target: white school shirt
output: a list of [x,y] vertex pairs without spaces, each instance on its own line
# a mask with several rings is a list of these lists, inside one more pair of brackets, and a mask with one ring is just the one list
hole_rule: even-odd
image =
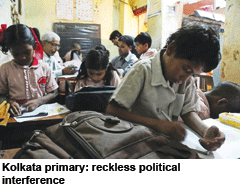
[[117,69],[123,69],[123,76],[127,73],[132,66],[138,59],[133,53],[129,52],[129,54],[124,58],[120,57],[122,56],[117,56],[112,59],[110,63],[112,63],[113,66]]
[[52,71],[53,74],[56,79],[57,77],[62,75],[62,72],[63,66],[60,65],[57,60],[54,56],[48,56],[44,51],[43,56],[43,62],[47,64],[48,64],[48,65]]
[[147,59],[141,60],[133,66],[123,79],[111,98],[111,101],[114,100],[120,105],[128,109],[134,113],[144,116],[153,118],[157,119],[168,120],[165,115],[169,116],[171,120],[175,121],[179,115],[183,115],[189,112],[194,111],[199,111],[200,109],[198,103],[198,96],[196,92],[196,88],[193,80],[191,77],[187,82],[180,84],[174,82],[172,87],[170,86],[170,82],[165,80],[162,72],[162,68],[160,58],[160,53],[158,53],[153,60]]
[[141,54],[140,58],[138,59],[143,59],[150,58],[150,59],[154,58],[157,53],[158,53],[156,49],[149,48],[145,53]]

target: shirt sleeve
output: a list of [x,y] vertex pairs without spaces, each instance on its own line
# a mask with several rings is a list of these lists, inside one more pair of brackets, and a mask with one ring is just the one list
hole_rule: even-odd
[[137,65],[132,68],[131,68],[127,75],[123,78],[122,82],[119,84],[111,98],[110,102],[113,100],[117,102],[120,105],[128,109],[131,109],[132,106],[135,102],[137,98],[140,94],[145,82],[144,76],[146,75],[144,67],[140,64],[135,64]]
[[4,65],[0,66],[0,94],[8,94],[8,90],[7,77],[6,72],[7,72],[6,68],[6,64],[2,64]]
[[110,62],[114,67],[115,67],[118,56],[117,56],[113,58]]
[[186,82],[186,86],[185,95],[184,103],[181,113],[181,115],[183,115],[190,112],[197,112],[201,110],[200,108],[199,97],[196,91],[196,87],[192,77]]
[[206,97],[203,92],[199,89],[197,89],[197,93],[199,97],[200,111],[198,112],[197,113],[202,120],[210,118],[210,110],[208,102]]
[[47,71],[47,76],[48,78],[46,88],[46,92],[49,93],[57,89],[58,87],[58,85],[54,77],[52,71],[51,73],[51,69],[47,66],[46,65]]
[[62,74],[63,65],[62,67],[57,61],[55,57],[54,60],[55,70],[52,71],[53,75],[56,77],[63,75]]

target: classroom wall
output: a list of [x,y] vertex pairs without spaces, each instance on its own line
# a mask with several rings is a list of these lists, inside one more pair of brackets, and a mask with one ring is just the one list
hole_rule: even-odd
[[[8,26],[12,24],[11,13],[11,7],[12,3],[9,1],[3,1],[2,7],[1,5],[0,8],[0,24],[7,24]],[[6,55],[1,52],[0,53],[0,65],[5,62],[10,60],[13,58],[9,55]]]
[[225,30],[223,44],[222,56],[221,69],[221,81],[225,80],[228,81],[232,81],[236,83],[240,84],[240,18],[239,20],[240,14],[240,1],[238,0],[229,0],[227,1],[226,10],[226,15]]
[[137,27],[138,23],[137,16],[134,16],[133,11],[131,5],[128,0],[126,0],[124,4],[121,0],[120,2],[120,6],[121,8],[120,13],[121,11],[120,20],[120,29],[122,34],[127,35],[132,35],[134,37],[138,34],[138,30]]
[[[181,28],[182,17],[182,13],[183,7],[182,3],[175,0],[170,0],[166,1],[162,0],[161,1],[160,13],[152,17],[149,16],[147,20],[148,24],[148,29],[149,33],[152,37],[153,42],[152,43],[152,47],[158,50],[159,50],[164,46],[169,35],[176,31],[180,26]],[[148,3],[148,7],[150,7],[150,4],[156,2],[156,0],[149,0]],[[171,8],[175,7],[174,8],[174,9]]]
[[166,41],[170,34],[171,34],[177,31],[177,29],[181,27],[182,19],[183,8],[183,4],[181,2],[174,0],[169,0],[167,1],[162,1],[162,40],[162,46],[163,48],[166,43]]
[[[94,4],[94,21],[90,22],[77,21],[74,14],[74,20],[58,20],[56,13],[56,0],[22,0],[22,14],[20,17],[20,22],[27,25],[31,27],[35,27],[39,29],[41,35],[48,31],[52,31],[53,30],[52,26],[54,22],[67,22],[88,23],[92,24],[93,23],[101,25],[101,41],[106,47],[110,52],[110,59],[119,54],[118,53],[118,48],[112,44],[113,43],[109,40],[109,36],[113,30],[119,30],[122,34],[126,34],[130,35],[134,37],[138,34],[143,31],[147,32],[146,15],[134,16],[133,11],[133,6],[138,8],[146,5],[148,0],[93,0]],[[8,26],[12,24],[11,20],[10,9],[10,1],[6,1],[3,7],[0,7],[0,11],[2,8],[0,20],[8,20]],[[4,14],[4,12],[9,12],[9,14]],[[2,54],[0,54],[1,59]]]
[[22,17],[23,23],[24,23],[32,27],[37,27],[40,31],[41,35],[48,31],[52,31],[52,24],[55,22],[66,22],[87,23],[92,24],[92,23],[101,25],[101,39],[102,44],[106,46],[106,47],[110,52],[110,58],[112,58],[118,54],[117,48],[113,46],[110,40],[109,41],[109,36],[114,29],[119,30],[119,17],[120,13],[119,6],[119,1],[115,0],[94,0],[94,20],[87,22],[76,20],[74,14],[74,20],[59,20],[56,15],[56,0],[24,0],[23,5],[24,14]]

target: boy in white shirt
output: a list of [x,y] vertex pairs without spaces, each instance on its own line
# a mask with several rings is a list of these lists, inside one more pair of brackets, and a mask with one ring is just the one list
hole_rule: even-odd
[[140,54],[141,54],[140,58],[138,59],[143,59],[148,58],[152,59],[157,53],[157,50],[156,49],[152,49],[151,47],[152,41],[151,37],[148,33],[144,32],[141,32],[140,34],[136,36],[135,40],[134,40],[136,44],[136,51]]
[[204,124],[196,112],[199,111],[198,98],[194,81],[192,75],[203,72],[208,72],[217,67],[221,57],[219,42],[216,35],[212,29],[203,27],[198,25],[183,27],[169,37],[166,46],[152,60],[148,59],[144,59],[135,64],[129,71],[115,91],[106,110],[106,112],[125,120],[140,124],[153,129],[158,132],[166,135],[171,138],[180,140],[184,138],[186,134],[185,130],[181,125],[176,122],[179,116],[181,116],[185,124],[198,133],[202,137],[199,141],[202,146],[208,150],[213,151],[219,148],[223,143],[225,139],[224,135],[216,126],[208,127]]

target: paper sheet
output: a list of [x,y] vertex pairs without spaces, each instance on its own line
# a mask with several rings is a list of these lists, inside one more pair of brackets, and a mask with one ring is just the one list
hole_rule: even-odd
[[[40,106],[33,111],[32,112],[28,112],[22,113],[24,114],[20,116],[31,116],[39,114],[41,112],[48,112],[48,115],[46,116],[45,117],[49,117],[51,116],[63,114],[69,112],[70,112],[70,110],[63,106],[58,103],[54,103],[50,104],[45,104]],[[27,118],[14,117],[17,122],[23,122],[37,119],[42,118],[44,118],[42,117],[25,117]]]
[[[213,125],[217,126],[220,130],[220,131],[224,133],[226,139],[223,145],[217,150],[212,152],[212,154],[208,156],[204,156],[204,158],[226,159],[233,159],[240,158],[240,129],[235,128],[224,124],[219,121],[219,120],[210,118],[202,121],[209,127]],[[187,135],[185,139],[182,143],[190,147],[191,148],[201,150],[205,150],[205,149],[201,147],[200,143],[198,142],[199,138],[196,134],[191,131],[192,130],[187,129]]]

